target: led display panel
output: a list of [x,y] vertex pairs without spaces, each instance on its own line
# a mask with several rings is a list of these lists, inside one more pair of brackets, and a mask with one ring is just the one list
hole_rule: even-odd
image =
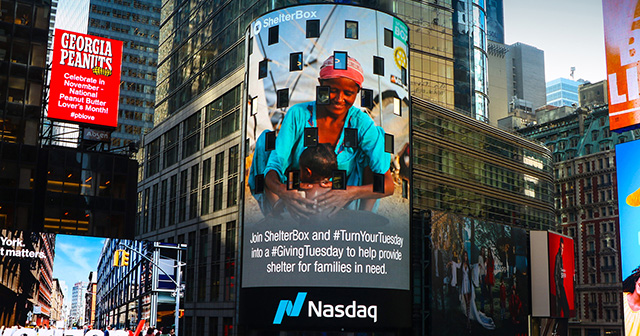
[[[402,69],[408,69],[408,27],[396,17],[370,9],[343,5],[321,4],[290,7],[264,14],[249,25],[246,38],[252,45],[247,47],[246,96],[251,98],[252,113],[247,108],[245,115],[245,134],[247,138],[243,236],[240,323],[252,328],[323,330],[349,328],[368,330],[410,327],[409,261],[409,193],[402,193],[403,179],[407,189],[411,173],[399,167],[409,165],[409,101],[408,86],[392,79],[402,77]],[[278,92],[288,89],[288,106],[278,105]],[[274,149],[266,149],[266,134],[277,133]],[[385,45],[385,30],[393,32],[393,44]],[[303,57],[292,67],[290,62],[292,53]],[[394,142],[385,142],[385,134],[392,135]],[[374,66],[385,68],[384,72],[374,73]],[[275,26],[279,27],[279,37],[272,36]],[[368,94],[363,107],[362,91]],[[404,113],[395,114],[393,109],[404,109]]]
[[73,123],[116,128],[117,122],[121,73],[122,51],[123,42],[59,29],[55,29],[53,56],[52,62],[48,111],[47,118]]
[[575,286],[575,263],[574,265],[575,256],[573,239],[553,232],[548,232],[549,279],[550,305],[550,316],[560,318],[576,317],[575,294],[574,290]]
[[442,211],[431,211],[431,241],[425,242],[425,248],[431,255],[430,269],[431,283],[431,308],[432,316],[430,333],[434,335],[527,335],[527,321],[530,309],[529,300],[529,255],[526,230],[522,229],[478,220]]
[[[640,290],[640,228],[637,223],[640,215],[640,166],[637,159],[640,152],[640,140],[616,145],[616,172],[617,178],[620,243],[620,253],[621,261],[624,321],[626,335],[637,335],[640,330],[640,325],[636,322],[640,317],[640,309],[633,310],[639,304]],[[605,241],[607,245],[600,248],[617,250],[614,240]]]
[[607,68],[607,76],[609,92],[609,109],[610,129],[620,131],[635,128],[640,121],[640,92],[638,78],[638,67],[640,59],[640,25],[637,21],[640,17],[640,4],[635,0],[603,0],[604,31]]
[[5,328],[4,333],[9,335],[44,336],[74,336],[83,335],[83,329],[93,329],[86,335],[103,336],[103,330],[108,326],[114,327],[108,334],[118,336],[129,336],[128,328],[135,329],[141,322],[153,320],[156,327],[171,326],[174,321],[176,283],[184,283],[178,272],[178,265],[184,269],[185,263],[181,262],[185,245],[133,240],[22,231],[2,229],[0,233],[0,284],[4,290],[0,293],[0,317]]

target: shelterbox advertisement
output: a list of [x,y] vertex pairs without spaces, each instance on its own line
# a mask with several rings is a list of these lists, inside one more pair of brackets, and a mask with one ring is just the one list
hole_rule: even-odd
[[354,6],[328,4],[296,6],[270,12],[251,23],[246,34],[247,43],[245,125],[246,144],[244,217],[240,323],[253,328],[324,330],[347,328],[366,330],[409,327],[411,314],[409,263],[409,202],[410,160],[409,152],[408,29],[403,22],[388,14]]
[[55,33],[49,97],[48,118],[72,123],[96,125],[115,128],[117,124],[123,42],[69,31],[56,29]]

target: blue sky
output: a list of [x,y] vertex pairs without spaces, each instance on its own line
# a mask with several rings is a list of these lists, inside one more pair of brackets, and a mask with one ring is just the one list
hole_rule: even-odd
[[53,271],[53,277],[65,282],[67,289],[65,296],[65,302],[71,296],[71,289],[76,282],[83,281],[88,281],[89,272],[96,271],[97,265],[105,238],[101,238],[78,236],[74,236],[58,234],[56,238],[55,257]]
[[546,82],[560,77],[569,78],[571,67],[576,67],[575,79],[583,78],[593,83],[606,79],[606,68],[604,46],[604,34],[602,8],[602,0],[504,0],[505,34],[505,44],[520,42],[537,47],[545,52],[545,64]]

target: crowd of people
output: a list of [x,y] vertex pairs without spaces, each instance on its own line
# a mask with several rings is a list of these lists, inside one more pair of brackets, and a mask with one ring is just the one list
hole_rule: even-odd
[[110,326],[100,329],[91,327],[91,325],[82,327],[58,328],[54,326],[44,325],[25,326],[19,325],[15,325],[10,327],[0,326],[0,335],[5,336],[20,336],[22,335],[31,336],[35,335],[40,336],[61,336],[65,335],[78,336],[142,336],[175,336],[175,330],[169,327],[157,328],[153,326],[147,326],[137,333],[135,328],[114,328]]

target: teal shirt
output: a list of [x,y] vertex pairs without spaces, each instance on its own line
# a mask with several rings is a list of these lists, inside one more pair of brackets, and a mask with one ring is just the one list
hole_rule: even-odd
[[[365,167],[369,166],[373,173],[384,174],[390,169],[390,154],[384,151],[384,130],[376,125],[369,115],[358,108],[352,106],[347,113],[344,126],[335,148],[335,152],[337,157],[338,169],[346,171],[347,179],[347,185],[361,185]],[[304,128],[309,127],[317,127],[316,116],[316,102],[308,102],[295,105],[289,109],[285,116],[276,140],[276,147],[269,156],[266,167],[263,172],[265,174],[272,170],[277,172],[282,183],[285,183],[286,178],[284,174],[287,169],[300,169],[298,160],[304,148],[303,143]],[[357,130],[358,148],[345,147],[343,143],[344,137],[344,128],[353,128]]]

